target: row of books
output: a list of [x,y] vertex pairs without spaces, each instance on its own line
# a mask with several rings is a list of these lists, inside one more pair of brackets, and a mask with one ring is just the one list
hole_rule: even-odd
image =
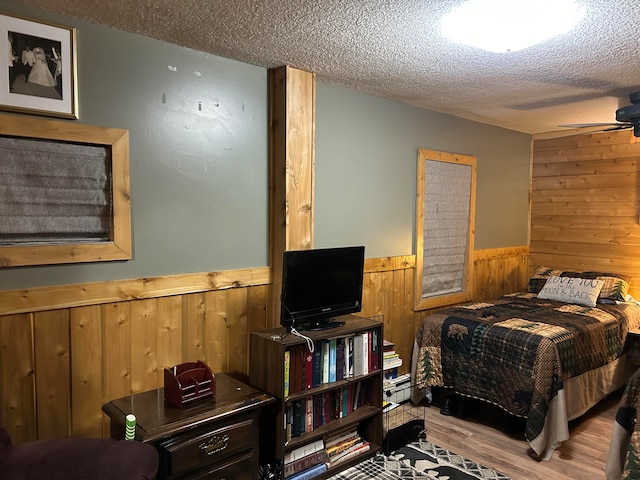
[[292,346],[284,351],[284,396],[314,388],[326,384],[361,375],[365,375],[381,368],[381,357],[379,349],[379,329],[374,329],[369,331],[315,342],[313,352],[309,351],[306,344]]
[[361,437],[356,430],[351,430],[339,433],[332,437],[328,437],[325,441],[325,449],[327,453],[329,465],[334,465],[343,462],[370,450],[370,443]]
[[285,436],[288,441],[305,433],[311,432],[317,428],[334,420],[345,417],[361,406],[367,404],[369,384],[365,382],[351,382],[340,387],[301,398],[293,400],[286,405],[284,420]]
[[387,340],[384,340],[383,345],[383,370],[385,379],[397,378],[398,374],[398,369],[402,364],[402,360],[399,355],[395,350],[395,344]]
[[285,454],[283,466],[283,475],[286,480],[305,480],[310,479],[323,472],[333,465],[343,462],[370,450],[370,444],[360,436],[356,430],[346,430],[309,443],[295,449]]
[[283,474],[285,479],[294,479],[298,480],[310,478],[326,470],[327,466],[328,458],[323,439],[318,440],[302,446],[285,454],[283,468]]

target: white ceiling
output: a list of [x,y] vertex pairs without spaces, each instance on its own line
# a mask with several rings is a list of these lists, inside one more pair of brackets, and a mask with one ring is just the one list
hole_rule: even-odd
[[315,73],[320,82],[343,86],[420,107],[527,133],[537,133],[558,130],[557,125],[594,122],[615,122],[615,108],[629,104],[628,94],[640,90],[640,5],[638,0],[577,0],[586,10],[586,18],[572,31],[520,52],[496,54],[454,44],[441,36],[438,25],[441,17],[463,0],[93,0],[17,0],[23,4],[158,39],[217,55],[268,68],[286,64]]

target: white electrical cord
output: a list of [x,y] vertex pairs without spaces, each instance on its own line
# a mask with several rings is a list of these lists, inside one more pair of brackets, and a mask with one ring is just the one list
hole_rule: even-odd
[[314,353],[314,345],[313,340],[309,337],[303,334],[298,331],[293,327],[291,327],[290,332],[295,335],[299,337],[304,339],[307,343],[307,346],[310,353]]

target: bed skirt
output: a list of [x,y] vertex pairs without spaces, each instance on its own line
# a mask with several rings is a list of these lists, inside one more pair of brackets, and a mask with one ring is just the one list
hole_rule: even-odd
[[[599,368],[589,371],[565,381],[563,387],[551,401],[545,420],[544,427],[538,436],[529,442],[530,446],[537,457],[542,460],[548,461],[561,443],[569,438],[569,429],[568,422],[581,416],[609,394],[624,386],[636,369],[627,358],[624,353],[621,357]],[[429,403],[432,399],[430,388],[419,390],[415,388],[411,395],[411,400],[415,405],[426,398]],[[419,347],[414,339],[411,367],[412,384],[416,384],[415,380]]]

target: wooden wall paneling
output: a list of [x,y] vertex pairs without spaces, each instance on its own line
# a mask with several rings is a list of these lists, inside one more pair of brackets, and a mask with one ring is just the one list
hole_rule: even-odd
[[205,325],[204,329],[205,333],[204,337],[205,341],[204,347],[205,355],[204,354],[205,362],[214,373],[228,371],[228,335],[227,310],[227,290],[220,290],[205,293]]
[[[162,369],[187,361],[203,360],[215,371],[225,371],[245,379],[248,372],[248,332],[267,328],[266,310],[270,299],[267,284],[229,288],[227,278],[237,278],[236,272],[220,273],[222,289],[211,286],[209,291],[168,296],[164,288],[157,292],[157,297],[94,305],[94,298],[86,298],[87,306],[12,315],[0,316],[0,380],[3,408],[12,412],[12,436],[19,442],[41,438],[36,428],[36,413],[64,411],[67,415],[55,416],[64,420],[42,429],[59,438],[74,435],[109,436],[108,421],[99,409],[107,401],[163,384]],[[415,262],[412,256],[365,259],[362,316],[384,315],[386,338],[394,342],[403,360],[402,372],[409,372],[414,334],[424,316],[436,310],[413,312],[413,288]],[[512,293],[514,282],[525,285],[529,275],[526,246],[475,251],[476,285],[493,284],[490,294]],[[52,380],[55,391],[47,390],[47,385],[35,384],[34,378]],[[68,379],[57,370],[68,362]],[[32,353],[32,337],[35,333],[39,348]],[[49,296],[43,291],[37,295],[47,304]],[[32,330],[31,319],[37,315],[37,330]],[[78,285],[69,290],[83,291],[83,285]],[[108,288],[116,291],[118,281]],[[36,311],[41,307],[35,303],[32,308]],[[177,290],[185,286],[179,280]],[[67,348],[61,347],[69,337]]]
[[182,362],[183,354],[183,339],[182,304],[183,296],[179,295],[156,298],[157,306],[157,316],[158,337],[157,358],[158,368],[162,370],[160,374],[162,377],[162,384],[164,384],[164,368],[169,368]]
[[103,333],[102,337],[103,363],[103,390],[106,402],[131,394],[131,352],[129,302],[119,302],[102,305]]
[[405,316],[412,324],[412,331],[416,333],[419,325],[419,319],[422,318],[422,314],[415,312],[413,308],[414,302],[414,286],[415,276],[412,268],[408,268],[403,271],[404,281],[404,288],[403,293],[405,309]]
[[193,362],[204,359],[204,329],[205,307],[204,294],[200,293],[184,295],[182,304],[183,336],[183,357],[181,362]]
[[533,159],[530,262],[532,266],[543,265],[566,269],[610,271],[633,276],[630,293],[635,296],[640,292],[640,261],[636,253],[640,248],[640,227],[637,222],[640,209],[640,147],[628,130],[535,141]]
[[369,272],[364,275],[363,280],[363,294],[362,309],[359,315],[366,317],[371,317],[379,315],[384,315],[385,311],[385,300],[383,291],[384,279],[382,272]]
[[[399,348],[398,352],[403,360],[403,367],[402,371],[409,371],[412,348],[415,331],[412,312],[413,306],[413,299],[411,295],[405,294],[412,291],[410,284],[408,290],[406,283],[407,271],[411,273],[413,279],[413,272],[411,268],[407,270],[395,270],[390,273],[391,280],[389,288],[391,297],[391,307],[390,322],[385,321],[385,328],[387,323],[393,323],[393,340]],[[390,338],[387,334],[385,329],[385,337]]]
[[268,328],[267,319],[267,302],[268,288],[265,286],[257,286],[247,290],[247,324],[249,332]]
[[227,373],[229,373],[244,381],[248,381],[248,360],[247,347],[248,343],[247,310],[247,289],[243,288],[231,289],[227,291],[227,343],[228,365]]
[[246,374],[248,376],[252,353],[249,344],[249,332],[264,330],[268,328],[267,315],[267,310],[269,289],[265,286],[258,286],[247,290],[247,332],[245,347],[247,354],[247,369]]
[[47,312],[39,312],[34,314],[34,339],[36,390],[35,394],[36,402],[37,434],[39,439],[57,438],[70,435],[70,385],[71,375],[70,358],[69,309],[61,309]]
[[102,360],[103,354],[101,306],[89,306],[70,309],[71,376],[71,435],[83,437],[102,437],[101,421],[102,417],[101,408],[104,403],[102,379],[104,374]]
[[487,280],[490,275],[488,271],[489,268],[487,262],[483,261],[478,261],[476,258],[474,268],[474,280],[475,284],[474,293],[474,301],[481,301],[490,297],[490,286]]
[[21,314],[19,315],[8,315],[0,317],[0,409],[4,425],[15,444],[37,439],[36,423],[35,394],[36,388],[34,370],[33,331],[32,314]]
[[487,280],[489,284],[489,292],[490,298],[495,298],[501,295],[504,290],[505,285],[504,278],[504,260],[500,259],[492,258],[487,260],[489,273]]
[[131,386],[132,392],[140,392],[157,388],[163,384],[162,370],[158,368],[158,320],[157,299],[146,299],[130,301],[131,347]]

